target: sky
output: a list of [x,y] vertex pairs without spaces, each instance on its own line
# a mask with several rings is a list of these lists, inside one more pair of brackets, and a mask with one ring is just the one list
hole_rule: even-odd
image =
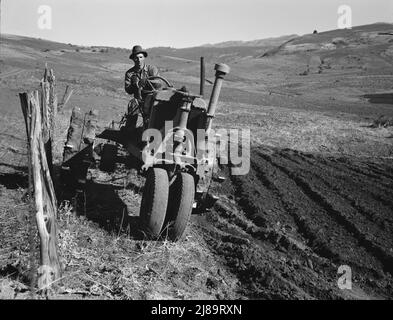
[[[146,48],[161,46],[181,48],[233,40],[241,40],[246,41],[291,34],[300,35],[310,33],[314,30],[323,31],[337,29],[339,17],[338,8],[342,5],[349,5],[352,13],[352,26],[381,22],[393,23],[393,0],[219,0],[1,0],[1,33],[21,35],[80,45],[99,45],[128,48],[138,43]],[[51,22],[50,29],[42,29],[43,20],[48,25],[49,21],[43,11],[39,12],[40,6],[49,6],[51,10]]]

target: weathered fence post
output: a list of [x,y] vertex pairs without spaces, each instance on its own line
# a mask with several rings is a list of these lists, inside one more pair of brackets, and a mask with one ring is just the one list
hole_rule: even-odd
[[43,79],[42,79],[40,84],[42,92],[41,108],[42,120],[42,132],[47,159],[48,164],[51,175],[53,178],[53,156],[52,151],[54,130],[55,128],[55,119],[57,112],[57,96],[55,92],[55,79],[52,68],[48,71],[46,66]]
[[[36,281],[35,256],[35,242],[34,244],[35,231],[34,227],[35,222],[34,215],[30,214],[28,219],[29,227],[29,236],[30,258],[30,294],[32,299],[34,299],[34,289]],[[31,151],[30,143],[29,134],[27,134],[27,145],[28,153],[27,151],[28,159],[28,191],[27,193],[30,201],[29,212],[33,211],[32,206],[31,200],[33,197],[33,188],[32,165],[31,156],[30,149]],[[20,94],[20,98],[21,102],[22,110],[24,116],[26,133],[30,132],[30,115],[29,108],[24,106],[28,106],[27,94]]]
[[71,115],[69,128],[67,134],[67,139],[64,147],[63,156],[62,170],[61,172],[64,189],[81,194],[84,194],[84,190],[87,179],[88,168],[95,162],[93,148],[96,134],[98,119],[98,112],[95,110],[91,110],[87,113],[82,112],[79,107],[74,107]]
[[[52,160],[50,144],[44,144],[51,140],[53,132],[49,129],[54,127],[54,104],[49,103],[50,99],[56,100],[54,90],[51,94],[50,84],[46,84],[44,80],[41,84],[42,88],[41,104],[39,97],[39,92],[20,93],[20,97],[21,105],[25,121],[28,140],[29,154],[29,159],[31,167],[36,213],[36,220],[40,241],[40,266],[38,270],[38,286],[39,290],[45,292],[55,280],[60,279],[61,271],[57,249],[57,227],[56,223],[57,209],[57,203],[50,171],[49,159]],[[47,69],[44,76],[47,77]]]

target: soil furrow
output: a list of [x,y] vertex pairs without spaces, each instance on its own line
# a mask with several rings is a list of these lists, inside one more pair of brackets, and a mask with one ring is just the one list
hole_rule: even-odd
[[[274,250],[273,246],[266,242],[257,243],[252,241],[248,242],[233,236],[229,237],[222,233],[229,227],[227,224],[223,225],[223,221],[215,220],[213,224],[209,224],[209,228],[204,230],[205,237],[206,241],[215,253],[225,259],[225,263],[241,282],[243,294],[251,298],[278,299],[309,299],[313,298],[326,299],[330,299],[341,294],[331,285],[335,283],[329,279],[325,279],[321,274],[311,270],[309,267],[304,267],[301,262],[305,257],[294,257],[293,253],[289,256],[285,252]],[[216,228],[220,228],[220,232],[213,231]],[[317,283],[324,284],[319,286],[314,285]]]
[[[304,238],[308,240],[310,247],[318,254],[324,257],[334,260],[340,260],[341,254],[330,249],[324,238],[325,238],[321,231],[321,227],[316,223],[312,223],[313,215],[316,210],[311,207],[312,203],[308,206],[305,206],[299,203],[303,201],[310,202],[297,189],[289,179],[285,179],[286,177],[274,167],[259,157],[254,157],[254,159],[258,159],[259,168],[258,173],[258,178],[276,194],[281,200],[286,211],[287,212],[292,215],[296,223],[296,226],[299,232]],[[322,222],[320,226],[329,225],[327,222]]]
[[387,231],[391,229],[393,225],[393,217],[391,209],[375,199],[375,197],[370,198],[371,194],[367,191],[370,189],[363,186],[354,187],[355,184],[352,178],[348,176],[337,178],[316,167],[317,166],[307,166],[287,154],[280,153],[280,161],[288,161],[291,165],[295,164],[296,168],[308,176],[307,179],[319,179],[320,182],[324,184],[330,189],[334,190],[338,195],[348,201],[353,208],[363,215],[373,224],[377,224],[383,231]]
[[367,251],[382,263],[384,271],[392,273],[393,269],[393,257],[389,254],[380,246],[374,243],[373,240],[369,239],[370,235],[362,233],[357,226],[350,221],[354,218],[349,216],[341,210],[336,208],[336,204],[332,204],[326,197],[326,193],[322,194],[304,178],[281,165],[276,163],[271,157],[270,159],[271,163],[287,174],[313,201],[319,205],[335,219],[337,223],[343,226],[352,234],[353,234],[358,241],[359,245],[363,246]]
[[[287,202],[289,206],[292,206],[299,217],[299,221],[303,222],[305,230],[309,231],[308,236],[317,243],[321,244],[322,250],[314,245],[312,247],[316,253],[329,258],[337,262],[346,262],[363,270],[372,274],[379,274],[383,266],[379,260],[374,255],[369,253],[365,248],[359,246],[359,241],[353,233],[342,225],[340,221],[329,211],[329,207],[324,207],[319,204],[320,199],[312,199],[302,185],[298,185],[291,177],[279,168],[274,166],[271,162],[271,156],[260,153],[259,157],[263,159],[273,167],[263,169],[267,171],[279,170],[286,178],[282,177],[280,179],[281,186],[279,188],[283,201]],[[359,248],[355,252],[353,248]],[[276,172],[276,177],[280,174]]]
[[[269,180],[266,174],[253,162],[251,166],[255,167],[256,175],[263,186],[265,188],[270,191],[271,196],[270,201],[265,203],[266,206],[272,201],[278,204],[282,209],[282,210],[278,212],[278,218],[277,214],[270,217],[273,219],[277,219],[283,216],[289,216],[293,222],[289,225],[295,227],[295,236],[298,232],[298,238],[303,239],[312,243],[316,242],[316,238],[313,232],[309,228],[302,217],[298,215],[291,205],[282,200],[282,195],[280,191],[273,182]],[[334,254],[330,252],[328,254],[330,257]]]
[[[264,185],[258,176],[257,171],[258,169],[252,161],[250,173],[246,177],[238,176],[231,176],[231,180],[239,197],[238,203],[251,220],[259,226],[265,227],[268,225],[276,225],[278,221],[282,225],[291,225],[295,222],[292,217],[286,213],[285,209],[276,194],[270,190],[268,186]],[[263,219],[263,223],[261,223],[261,219]]]
[[[339,184],[344,184],[349,185],[357,191],[365,191],[375,200],[391,210],[393,210],[393,203],[392,199],[393,189],[393,181],[390,182],[389,186],[382,186],[380,181],[375,181],[364,174],[357,172],[353,172],[333,161],[328,162],[327,160],[319,161],[314,157],[309,155],[296,153],[292,155],[310,164],[313,168],[317,168],[321,173],[321,175],[330,177],[338,180]],[[349,176],[351,180],[351,183],[347,183]]]
[[355,173],[362,176],[366,177],[369,181],[374,183],[376,186],[386,188],[386,190],[391,190],[392,186],[392,182],[390,178],[385,175],[379,175],[372,173],[366,171],[361,169],[356,166],[356,162],[347,164],[348,159],[326,159],[320,158],[321,162],[328,166],[332,166],[336,167],[340,170]]
[[366,165],[368,169],[378,175],[387,177],[388,178],[391,180],[393,180],[393,168],[389,166],[385,165],[385,170],[380,170],[382,169],[374,164],[367,163]]

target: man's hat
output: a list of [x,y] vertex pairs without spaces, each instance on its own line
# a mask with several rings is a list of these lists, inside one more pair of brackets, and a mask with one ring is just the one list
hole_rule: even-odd
[[132,50],[132,52],[129,58],[132,59],[137,55],[140,53],[143,53],[146,58],[148,55],[146,51],[142,49],[143,48],[139,45],[135,45]]

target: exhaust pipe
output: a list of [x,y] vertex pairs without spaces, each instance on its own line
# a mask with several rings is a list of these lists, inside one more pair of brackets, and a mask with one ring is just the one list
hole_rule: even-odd
[[214,117],[216,110],[218,100],[221,89],[224,76],[229,73],[230,69],[226,64],[216,64],[215,67],[216,74],[215,75],[215,80],[207,111],[207,118],[206,131],[210,131],[212,124],[212,120]]
[[205,80],[205,66],[204,57],[201,57],[200,60],[200,65],[201,63],[200,70],[200,96],[204,97]]

